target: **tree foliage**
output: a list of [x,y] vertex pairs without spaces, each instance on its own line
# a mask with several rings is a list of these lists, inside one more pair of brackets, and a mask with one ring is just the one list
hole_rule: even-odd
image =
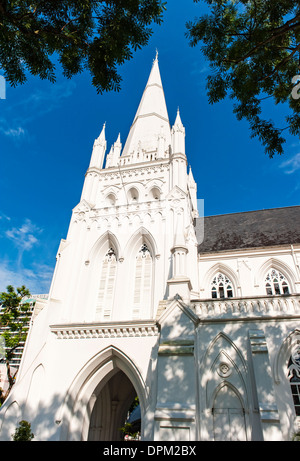
[[[298,0],[205,0],[212,12],[187,23],[187,35],[191,46],[197,46],[201,41],[201,48],[204,54],[209,61],[212,72],[207,81],[208,98],[210,103],[215,103],[223,99],[227,96],[234,100],[234,111],[238,120],[245,119],[249,122],[252,137],[257,136],[265,147],[265,151],[270,157],[283,153],[283,146],[286,141],[284,137],[284,131],[288,130],[291,135],[300,135],[300,100],[292,97],[291,93],[293,88],[292,81],[293,77],[300,73],[299,69],[300,61],[300,6]],[[284,103],[288,106],[283,126],[276,126],[274,120],[265,120],[263,114],[263,101],[271,97],[275,104]]]
[[113,90],[119,90],[121,78],[117,70],[117,66],[132,58],[133,52],[147,44],[152,32],[150,24],[162,22],[162,15],[165,7],[161,0],[26,0],[2,0],[0,4],[0,65],[4,70],[4,75],[7,81],[13,86],[23,83],[27,80],[26,70],[32,74],[51,81],[55,82],[55,65],[51,58],[57,56],[66,77],[70,78],[87,68],[92,76],[92,82],[98,92]]
[[10,362],[17,347],[24,343],[26,339],[28,331],[29,315],[30,306],[29,303],[22,302],[24,297],[30,296],[29,290],[23,285],[15,290],[13,286],[9,285],[7,288],[7,292],[0,292],[0,326],[3,332],[1,335],[5,341],[4,360],[6,364],[7,374],[9,385],[7,391],[0,390],[0,404],[2,404],[7,397],[15,381],[15,375],[11,371]]
[[34,438],[34,434],[31,431],[31,425],[28,421],[23,420],[21,421],[20,421],[18,426],[15,431],[15,432],[12,436],[13,441],[30,441]]

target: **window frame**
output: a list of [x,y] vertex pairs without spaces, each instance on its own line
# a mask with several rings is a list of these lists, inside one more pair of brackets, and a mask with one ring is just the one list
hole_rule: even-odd
[[288,295],[291,291],[289,282],[284,274],[277,269],[272,267],[268,271],[264,279],[264,284],[266,291],[267,296],[284,295]]
[[234,287],[231,279],[224,273],[220,271],[215,274],[210,284],[210,291],[212,299],[229,299],[234,297]]

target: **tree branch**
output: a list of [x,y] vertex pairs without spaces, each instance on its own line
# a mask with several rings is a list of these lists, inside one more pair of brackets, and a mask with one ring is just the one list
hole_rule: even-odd
[[288,21],[282,26],[273,30],[277,32],[276,33],[272,35],[265,40],[260,42],[247,53],[243,56],[241,57],[237,60],[228,60],[224,57],[223,62],[227,62],[236,63],[236,64],[250,57],[260,48],[265,45],[266,45],[271,42],[276,38],[284,34],[289,30],[293,29],[300,25],[300,21],[294,24],[295,20],[300,20],[300,14]]
[[270,74],[263,78],[263,80],[266,80],[268,78],[269,78],[275,74],[280,67],[290,60],[295,53],[299,50],[300,50],[300,42],[297,47],[294,49],[292,53],[291,53],[283,59],[280,63],[276,65],[274,69]]

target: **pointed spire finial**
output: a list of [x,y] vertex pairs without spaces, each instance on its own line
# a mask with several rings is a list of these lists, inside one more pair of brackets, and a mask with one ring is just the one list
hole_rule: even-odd
[[182,129],[183,127],[182,121],[181,120],[179,107],[178,105],[176,118],[175,120],[174,127],[177,127]]
[[105,131],[106,121],[103,125],[102,131],[100,133],[98,137],[98,138],[95,139],[94,145],[95,145],[103,143],[107,142],[105,140]]
[[158,61],[158,50],[156,47],[156,53],[155,57],[154,62],[157,61]]
[[98,140],[101,136],[104,137],[105,135],[106,122],[104,122],[102,129],[98,138]]
[[117,143],[120,144],[121,143],[120,134],[119,132],[117,139],[115,143],[116,145]]
[[90,162],[90,167],[94,167],[102,169],[106,150],[107,144],[105,137],[105,128],[106,122],[105,122],[101,131],[99,135],[94,141],[92,154]]

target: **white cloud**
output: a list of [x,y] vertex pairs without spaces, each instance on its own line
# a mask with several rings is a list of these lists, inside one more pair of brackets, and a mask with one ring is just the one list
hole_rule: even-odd
[[[48,293],[54,268],[44,263],[37,262],[41,257],[40,251],[37,258],[35,250],[41,242],[40,237],[43,230],[35,224],[29,219],[24,219],[21,225],[11,225],[11,219],[2,213],[0,216],[0,222],[2,229],[0,235],[2,238],[2,251],[3,255],[0,259],[0,291],[5,291],[8,285],[19,286],[24,285],[29,289],[32,294],[37,294]],[[17,252],[13,250],[10,254],[6,239],[10,240],[16,248]],[[24,257],[24,252],[27,252],[28,257]]]
[[13,241],[18,248],[22,251],[29,250],[36,244],[38,243],[38,239],[36,235],[41,233],[42,229],[38,228],[35,224],[32,223],[30,219],[26,219],[22,226],[18,228],[15,227],[5,232],[6,237]]
[[12,266],[7,263],[1,260],[0,265],[0,291],[5,291],[7,285],[12,285],[16,287],[25,284],[23,280],[23,278],[22,274],[17,271],[14,270]]
[[22,127],[18,127],[14,129],[12,128],[4,130],[0,130],[7,136],[16,137],[24,136],[25,135],[25,131]]
[[9,221],[12,219],[8,216],[4,214],[0,214],[0,220]]
[[292,158],[284,162],[279,167],[284,169],[286,174],[292,174],[298,170],[300,169],[300,152],[296,154],[292,157]]
[[15,288],[24,285],[30,290],[31,294],[47,294],[49,291],[52,276],[53,272],[53,268],[49,266],[39,264],[35,264],[32,269],[19,267],[14,267],[14,264],[2,261],[0,263],[0,291],[6,291],[6,287],[9,285],[13,285]]

